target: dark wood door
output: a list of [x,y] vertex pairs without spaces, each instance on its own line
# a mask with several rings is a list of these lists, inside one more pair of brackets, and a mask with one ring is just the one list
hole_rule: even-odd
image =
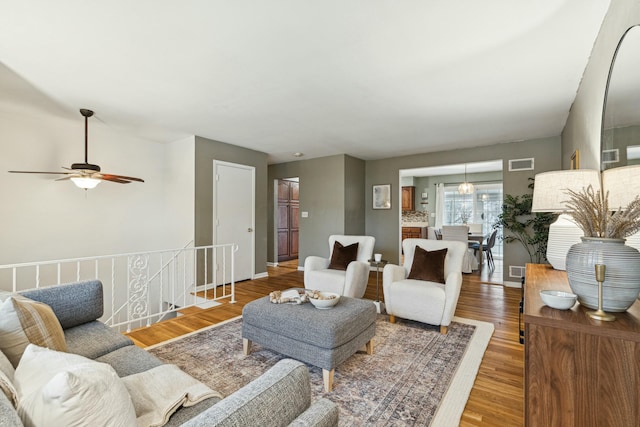
[[283,261],[298,258],[299,214],[299,182],[284,180],[278,180],[278,217],[277,221],[278,227],[278,261]]

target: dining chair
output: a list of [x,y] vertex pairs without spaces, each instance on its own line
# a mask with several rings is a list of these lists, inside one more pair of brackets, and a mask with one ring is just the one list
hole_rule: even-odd
[[[469,227],[466,225],[446,225],[442,227],[442,240],[451,241],[459,241],[465,243],[468,247],[469,241]],[[465,254],[463,261],[462,270],[463,273],[471,273],[474,269],[478,269],[479,264],[472,250],[468,250]]]
[[[495,268],[495,265],[492,253],[492,248],[494,247],[497,233],[498,229],[494,229],[490,236],[485,243],[482,248],[483,253],[485,258],[486,256],[488,266],[492,269]],[[474,254],[476,254],[480,247],[479,243],[475,243],[470,246],[474,251]]]

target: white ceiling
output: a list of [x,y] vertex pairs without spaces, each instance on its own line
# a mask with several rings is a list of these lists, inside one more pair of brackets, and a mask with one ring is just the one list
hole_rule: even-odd
[[[307,158],[346,153],[364,160],[560,135],[609,2],[600,0],[438,0],[329,0],[317,1],[111,0],[102,2],[81,0],[2,0],[0,19],[0,60],[10,71],[0,75],[15,75],[15,86],[37,89],[48,103],[78,117],[77,108],[92,108],[100,119],[114,128],[159,141],[172,141],[193,134],[269,153],[271,163],[295,160],[292,152],[303,152]],[[13,80],[1,86],[13,86]]]

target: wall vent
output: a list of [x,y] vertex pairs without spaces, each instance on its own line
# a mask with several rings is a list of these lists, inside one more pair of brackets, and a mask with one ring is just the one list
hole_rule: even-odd
[[517,171],[534,170],[534,158],[525,158],[523,159],[515,159],[509,160],[509,164],[508,169],[510,171]]
[[509,277],[520,278],[525,276],[525,267],[523,266],[509,266]]
[[617,149],[609,149],[607,150],[603,150],[602,153],[602,158],[601,162],[605,164],[614,163],[620,162],[619,161],[619,150]]

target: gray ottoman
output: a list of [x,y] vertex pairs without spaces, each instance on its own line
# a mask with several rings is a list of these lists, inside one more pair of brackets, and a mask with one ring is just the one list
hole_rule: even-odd
[[317,309],[309,303],[299,305],[293,304],[275,304],[270,302],[268,297],[261,298],[246,305],[243,309],[243,319],[242,330],[244,355],[249,355],[252,341],[269,349],[323,369],[324,388],[328,393],[332,389],[334,369],[360,349],[366,346],[367,354],[373,354],[373,338],[375,334],[376,307],[372,301],[351,298],[342,296],[336,306],[325,310]]

